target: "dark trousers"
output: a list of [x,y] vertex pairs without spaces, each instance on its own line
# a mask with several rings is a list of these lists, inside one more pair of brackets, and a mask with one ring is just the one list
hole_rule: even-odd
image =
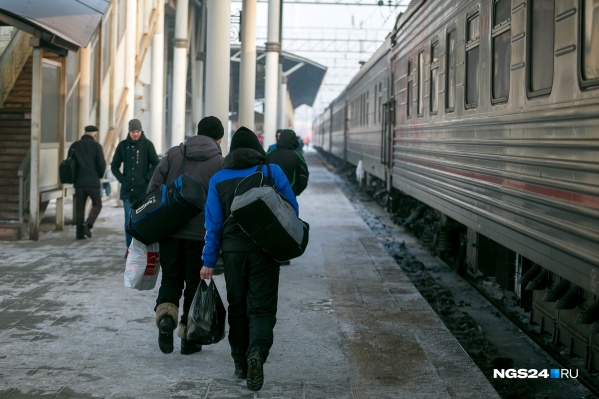
[[[75,206],[76,210],[75,221],[77,228],[77,235],[82,235],[81,225],[85,222],[92,228],[102,209],[101,191],[100,187],[95,188],[75,188]],[[92,207],[87,219],[85,221],[85,209],[88,196],[92,202]]]
[[162,278],[155,309],[162,303],[170,303],[175,304],[178,308],[182,292],[184,298],[181,322],[186,324],[189,311],[195,293],[200,283],[200,271],[203,265],[201,257],[204,245],[204,241],[173,238],[168,238],[159,242],[160,263],[162,271]]
[[279,272],[280,267],[278,262],[268,255],[262,252],[224,252],[223,257],[228,303],[229,342],[231,347],[231,354],[237,368],[247,368],[247,355],[253,351],[259,351],[265,361],[273,344],[273,330],[276,323],[278,296]]

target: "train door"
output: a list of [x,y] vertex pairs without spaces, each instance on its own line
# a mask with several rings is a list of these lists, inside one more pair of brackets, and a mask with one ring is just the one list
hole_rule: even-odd
[[385,166],[386,188],[389,192],[391,188],[391,179],[393,171],[393,138],[395,119],[395,100],[393,96],[392,84],[393,80],[390,72],[386,82],[384,97],[386,100],[383,104],[382,110],[381,137],[381,163]]

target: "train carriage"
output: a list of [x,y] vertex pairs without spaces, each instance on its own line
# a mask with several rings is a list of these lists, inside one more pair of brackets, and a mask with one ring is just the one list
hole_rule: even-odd
[[[431,219],[431,227],[425,230],[438,251],[452,250],[461,254],[456,261],[464,264],[469,273],[491,277],[507,292],[515,293],[523,307],[532,309],[531,320],[587,361],[587,367],[599,370],[599,347],[592,341],[591,323],[599,330],[599,156],[599,0],[482,0],[436,1],[414,0],[397,20],[391,35],[347,87],[347,161],[354,166],[360,161],[369,178],[388,188],[388,204],[393,213],[402,213],[404,204],[424,204]],[[373,105],[371,93],[377,78],[387,90],[382,101]],[[380,112],[380,125],[371,120]]]
[[347,88],[347,128],[345,137],[346,141],[346,161],[356,166],[361,162],[361,167],[371,175],[385,181],[387,175],[386,164],[382,161],[383,143],[382,135],[383,129],[383,105],[388,99],[389,70],[390,40],[388,37],[370,60],[363,65],[359,73],[352,79]]

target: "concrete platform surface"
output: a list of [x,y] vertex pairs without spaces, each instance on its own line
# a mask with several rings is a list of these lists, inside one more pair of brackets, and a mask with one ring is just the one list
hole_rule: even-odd
[[[0,242],[0,398],[278,398],[335,399],[499,398],[492,387],[372,233],[337,186],[337,177],[326,169],[316,152],[306,152],[311,175],[308,189],[299,198],[301,217],[311,224],[311,238],[306,254],[281,268],[278,316],[273,349],[265,367],[265,385],[257,394],[246,389],[245,381],[235,379],[228,341],[205,347],[202,352],[185,356],[180,354],[178,338],[173,353],[166,355],[159,351],[153,310],[158,287],[150,291],[138,291],[124,287],[123,280],[125,246],[123,227],[123,211],[114,200],[107,200],[90,239],[75,241],[74,225],[62,231],[43,231],[39,241]],[[226,301],[223,275],[216,275],[215,280],[222,297]]]

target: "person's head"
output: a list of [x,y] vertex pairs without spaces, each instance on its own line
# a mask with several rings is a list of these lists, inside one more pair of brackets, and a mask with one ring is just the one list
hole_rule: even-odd
[[128,130],[131,140],[136,141],[141,137],[142,133],[142,126],[141,122],[137,119],[133,119],[129,121],[128,126]]
[[234,133],[231,140],[230,151],[232,152],[237,149],[242,148],[247,148],[252,149],[259,152],[261,155],[265,155],[265,151],[260,144],[258,139],[255,133],[246,127],[242,126]]
[[197,135],[201,135],[213,138],[219,145],[224,135],[224,130],[223,126],[221,122],[217,117],[213,116],[207,116],[202,119],[198,124],[197,129]]
[[98,129],[97,127],[92,125],[89,125],[84,128],[85,134],[89,135],[95,139],[97,136]]

